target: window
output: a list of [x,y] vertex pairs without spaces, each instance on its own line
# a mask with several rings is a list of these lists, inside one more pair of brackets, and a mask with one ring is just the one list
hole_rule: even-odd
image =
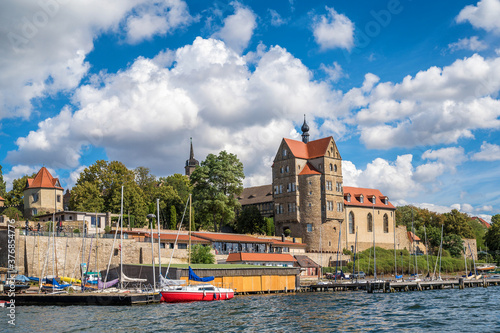
[[329,168],[330,166],[330,171],[333,171],[333,166],[330,162]]
[[364,203],[364,197],[362,194],[359,199],[360,203]]
[[349,214],[349,232],[350,234],[354,234],[355,232],[355,224],[354,213],[351,211]]
[[39,193],[36,193],[32,194],[32,196],[33,202],[37,202],[39,197],[38,194]]
[[351,202],[351,195],[349,194],[347,194],[347,202]]
[[283,149],[282,152],[282,157],[285,158],[286,158],[287,154],[287,150],[285,149]]
[[335,163],[334,168],[334,172],[337,172],[337,166]]
[[333,205],[334,207],[333,202],[334,201],[327,201],[327,208],[329,211],[333,211]]
[[160,242],[160,248],[163,249],[165,248],[165,243]]
[[283,185],[279,185],[279,193],[280,195],[283,191]]
[[340,202],[338,202],[337,205],[337,210],[338,212],[342,212],[343,210],[343,204]]
[[388,199],[386,196],[384,199],[384,204],[387,205],[388,205]]
[[383,219],[383,223],[384,233],[388,233],[389,231],[388,217],[387,214],[384,214]]
[[375,204],[376,202],[376,197],[374,196],[372,196],[372,204]]
[[368,213],[367,218],[367,231],[369,232],[373,232],[373,218],[371,213]]
[[279,194],[279,187],[278,186],[274,186],[274,194]]
[[288,183],[287,186],[287,192],[291,192],[291,183]]
[[286,169],[287,174],[289,171],[289,166],[287,164]]
[[114,256],[117,256],[119,253],[119,249],[115,248],[114,251]]
[[57,201],[58,203],[61,202],[61,196],[59,195],[57,195]]
[[341,192],[342,190],[342,183],[338,182],[336,184],[336,190],[337,192]]
[[292,192],[295,192],[296,190],[296,184],[294,183],[292,183]]
[[185,243],[178,243],[178,249],[187,249],[187,244]]
[[312,224],[308,223],[307,226],[307,232],[312,232]]
[[295,212],[296,208],[296,203],[288,203],[288,210],[289,214],[291,212]]
[[326,189],[331,191],[332,189],[332,181],[326,181]]
[[284,171],[284,169],[282,166],[280,169],[280,170],[281,175]]
[[37,215],[37,209],[33,208],[35,209],[32,209],[32,214],[33,216]]
[[319,164],[319,170],[322,170],[322,164]]
[[309,195],[312,195],[312,191],[309,191]]
[[308,206],[311,207],[311,203],[309,203]]

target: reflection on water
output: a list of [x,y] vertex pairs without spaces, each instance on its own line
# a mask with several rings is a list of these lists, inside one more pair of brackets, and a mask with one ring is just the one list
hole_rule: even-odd
[[[286,332],[377,331],[430,331],[435,332],[480,331],[487,332],[500,331],[500,317],[498,313],[500,306],[500,287],[461,289],[387,294],[368,294],[364,292],[312,293],[244,296],[240,296],[228,301],[203,303],[161,304],[127,307],[70,306],[65,307],[47,306],[16,307],[17,330],[25,332],[49,331],[54,332],[112,332],[116,331],[137,332],[159,332],[163,331],[180,332],[245,331]],[[0,324],[0,331],[5,331],[7,322]]]

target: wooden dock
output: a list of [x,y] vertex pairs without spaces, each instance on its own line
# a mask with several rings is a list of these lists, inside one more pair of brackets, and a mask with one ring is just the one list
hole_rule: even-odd
[[[137,305],[141,304],[160,303],[160,293],[74,293],[52,294],[39,294],[21,293],[15,295],[15,306],[32,305],[104,305],[108,306],[129,305]],[[0,300],[9,301],[13,298],[6,295],[0,295]]]

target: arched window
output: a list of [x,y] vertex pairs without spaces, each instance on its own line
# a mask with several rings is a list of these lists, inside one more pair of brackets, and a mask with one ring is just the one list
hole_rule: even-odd
[[354,234],[355,232],[355,228],[354,213],[351,211],[349,214],[349,232],[350,234]]
[[383,219],[383,223],[384,233],[389,233],[388,214],[384,214]]
[[373,218],[371,213],[368,213],[367,218],[367,231],[369,232],[373,232]]
[[330,171],[334,170],[333,169],[333,165],[331,163],[330,165]]
[[337,172],[337,166],[335,163],[334,168],[334,172]]

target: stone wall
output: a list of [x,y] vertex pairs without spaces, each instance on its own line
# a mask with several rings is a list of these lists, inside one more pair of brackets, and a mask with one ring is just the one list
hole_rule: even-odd
[[[24,192],[24,217],[32,217],[32,209],[37,209],[37,214],[52,213],[55,211],[63,211],[63,197],[64,191],[61,189],[32,188],[34,189],[26,189]],[[38,199],[35,203],[33,200],[33,194],[38,194]],[[56,204],[56,195],[59,196],[59,200]]]
[[[474,260],[478,260],[477,247],[476,239],[462,239],[464,243],[464,246],[466,250],[466,256],[467,258],[471,258],[471,254],[474,259]],[[469,247],[470,245],[470,249]]]

